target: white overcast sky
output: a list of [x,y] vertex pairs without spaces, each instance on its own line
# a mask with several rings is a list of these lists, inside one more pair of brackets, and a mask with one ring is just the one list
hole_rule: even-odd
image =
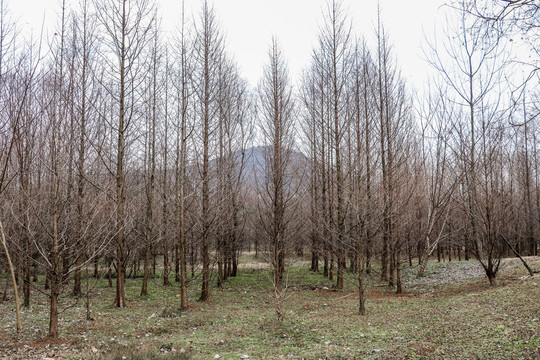
[[[302,70],[309,64],[311,53],[322,21],[322,13],[326,8],[327,0],[216,0],[208,2],[214,6],[226,38],[228,52],[233,55],[240,67],[244,76],[252,85],[256,85],[262,73],[262,68],[267,59],[267,51],[272,35],[276,36],[288,61],[292,80],[298,80]],[[415,87],[420,88],[425,80],[428,66],[422,59],[421,45],[424,40],[424,32],[431,36],[434,30],[436,19],[441,17],[443,0],[380,0],[383,22],[390,36],[398,62],[403,74]],[[28,32],[31,27],[39,31],[43,18],[48,27],[56,24],[61,0],[4,0],[13,18],[19,19],[19,26]],[[344,0],[343,3],[352,22],[355,34],[373,40],[377,14],[377,0]],[[174,31],[175,23],[180,19],[181,0],[159,0],[165,31]],[[187,17],[191,18],[196,17],[201,7],[202,0],[185,0]],[[79,2],[77,0],[66,0],[67,4]]]

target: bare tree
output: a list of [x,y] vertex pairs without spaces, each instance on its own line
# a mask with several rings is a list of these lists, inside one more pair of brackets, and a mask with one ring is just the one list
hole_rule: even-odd
[[[499,235],[495,234],[491,216],[494,209],[491,206],[495,189],[488,187],[495,175],[495,157],[502,144],[497,110],[501,99],[497,92],[503,72],[505,60],[503,54],[504,49],[500,45],[499,38],[500,34],[496,29],[469,15],[468,6],[462,1],[458,21],[446,29],[447,40],[444,44],[446,52],[446,59],[438,49],[437,44],[431,44],[428,58],[433,67],[437,70],[458,99],[463,109],[467,109],[467,127],[463,128],[467,133],[469,140],[462,148],[461,159],[463,166],[464,182],[467,190],[466,195],[467,206],[465,210],[470,221],[470,238],[474,246],[474,254],[482,265],[491,284],[495,284],[501,254]],[[452,41],[456,36],[460,41]],[[498,139],[493,144],[489,141]],[[489,206],[482,208],[482,203]]]
[[170,248],[168,223],[169,219],[169,180],[168,176],[169,164],[169,138],[170,130],[169,125],[170,121],[169,108],[170,101],[169,90],[169,79],[171,67],[169,61],[168,52],[166,52],[165,59],[165,73],[163,83],[164,87],[163,110],[164,111],[163,116],[164,119],[163,130],[164,135],[162,143],[162,147],[160,150],[163,155],[161,192],[162,208],[161,229],[160,229],[163,248],[163,286],[169,286],[170,263],[169,252]]
[[129,134],[130,127],[136,115],[135,111],[138,83],[142,80],[136,76],[140,68],[141,53],[148,43],[153,19],[153,4],[148,0],[141,0],[133,1],[123,0],[119,2],[112,0],[103,0],[96,3],[97,14],[107,36],[105,43],[110,52],[102,57],[110,76],[115,82],[107,89],[115,104],[118,112],[117,119],[114,125],[117,135],[115,170],[111,169],[116,181],[116,256],[117,274],[115,306],[120,307],[125,307],[125,292],[124,288],[126,251],[125,244],[125,168],[126,138]]
[[[80,240],[82,230],[85,228],[87,211],[86,200],[88,182],[87,177],[88,156],[90,143],[89,141],[92,122],[91,115],[96,115],[91,110],[97,100],[98,95],[97,82],[92,80],[91,73],[95,67],[95,63],[97,46],[95,41],[96,35],[96,30],[95,17],[90,12],[88,0],[82,0],[81,5],[81,18],[78,22],[75,18],[74,32],[81,34],[76,44],[77,48],[78,64],[80,67],[80,73],[77,81],[79,85],[78,92],[74,95],[79,98],[77,111],[78,139],[73,139],[75,143],[78,141],[78,154],[76,166],[76,201],[77,223],[76,227],[78,232],[77,236]],[[75,264],[76,268],[74,278],[73,295],[77,296],[82,294],[81,285],[81,267],[83,263],[83,254],[79,254],[76,258]],[[87,259],[91,254],[86,254]],[[87,305],[89,299],[87,293]]]
[[261,128],[266,141],[270,145],[264,155],[266,182],[259,188],[262,192],[259,196],[262,202],[262,214],[259,219],[264,222],[263,226],[268,242],[268,246],[273,274],[272,278],[274,307],[278,321],[283,318],[282,302],[284,298],[282,285],[287,245],[286,241],[290,241],[289,227],[290,217],[290,209],[293,205],[294,184],[295,180],[291,173],[291,153],[294,143],[294,101],[289,83],[287,66],[275,38],[273,37],[269,52],[269,63],[264,70],[264,76],[259,85],[259,111],[261,118]]
[[178,253],[176,257],[177,264],[176,277],[180,284],[181,303],[180,308],[185,310],[188,306],[187,291],[187,277],[186,236],[187,232],[185,211],[186,207],[186,179],[187,143],[189,135],[188,128],[188,110],[190,98],[192,91],[189,82],[190,79],[189,74],[191,70],[190,55],[190,48],[188,44],[189,39],[185,24],[184,1],[182,3],[182,17],[179,37],[176,41],[177,45],[175,54],[179,61],[179,67],[176,69],[173,81],[176,91],[176,101],[177,105],[176,122],[176,153],[175,184],[176,202],[178,222],[177,243],[176,249]]
[[219,109],[218,104],[218,80],[219,64],[223,57],[223,41],[217,23],[214,11],[205,0],[200,15],[200,23],[196,24],[194,46],[194,65],[193,78],[197,102],[198,117],[202,133],[200,134],[202,151],[201,165],[201,238],[202,274],[202,283],[200,301],[207,301],[209,297],[210,263],[210,242],[212,223],[212,217],[210,205],[211,195],[210,182],[211,178],[210,169],[210,161],[211,141],[216,138],[217,118]]
[[429,258],[445,235],[445,228],[450,212],[449,206],[456,187],[459,183],[459,177],[454,168],[450,152],[451,148],[452,124],[460,115],[456,113],[452,101],[447,99],[445,87],[439,87],[433,92],[428,90],[427,98],[421,103],[424,111],[418,116],[422,121],[422,179],[426,187],[422,187],[427,209],[425,221],[421,234],[423,241],[420,245],[422,250],[419,256],[419,268],[417,274],[418,278],[424,276],[425,269]]
[[375,99],[375,107],[378,120],[377,137],[380,147],[379,149],[382,193],[382,221],[381,280],[387,280],[390,286],[396,286],[394,275],[397,269],[397,290],[399,293],[400,272],[400,228],[399,217],[403,212],[409,200],[406,196],[399,197],[400,193],[406,195],[403,187],[407,187],[406,180],[409,148],[413,140],[411,134],[412,127],[410,105],[405,85],[392,54],[392,48],[390,40],[381,20],[381,12],[379,8],[377,31],[377,48],[375,53],[376,73],[376,84],[373,88],[373,95]]
[[305,111],[305,117],[307,124],[305,131],[311,154],[311,161],[310,168],[312,189],[311,200],[312,211],[311,224],[313,231],[313,236],[317,238],[316,244],[317,248],[312,250],[320,253],[323,258],[323,275],[333,279],[333,256],[331,246],[331,206],[329,190],[330,183],[329,150],[330,145],[328,127],[329,120],[328,113],[327,88],[327,79],[324,69],[324,49],[319,49],[314,52],[311,65],[304,75],[302,93],[301,97]]
[[335,241],[333,247],[337,254],[337,280],[336,287],[341,290],[344,285],[344,273],[346,265],[345,225],[344,168],[342,155],[345,145],[342,140],[347,128],[345,124],[346,86],[348,77],[351,71],[351,26],[340,1],[333,0],[328,3],[327,13],[325,17],[325,24],[319,36],[319,42],[321,49],[319,53],[321,58],[316,61],[321,62],[327,87],[329,122],[328,124],[331,136],[333,156],[332,160],[333,166],[332,172],[335,176],[335,212],[333,222],[335,226],[333,229]]
[[215,230],[216,236],[217,284],[219,288],[229,276],[236,276],[238,250],[238,246],[243,218],[239,211],[242,206],[242,198],[238,195],[245,187],[242,183],[246,159],[245,150],[251,137],[251,129],[249,116],[251,115],[251,105],[246,83],[240,76],[239,70],[232,60],[224,58],[221,63],[219,71],[219,89],[218,93],[219,115],[218,133],[219,141],[217,162],[216,167],[218,180],[217,187],[218,198],[216,207],[218,214],[216,218]]
[[371,96],[371,90],[373,86],[374,65],[365,41],[356,41],[354,53],[354,64],[353,77],[350,84],[351,100],[352,104],[351,115],[354,119],[353,124],[355,134],[354,145],[356,151],[354,164],[351,169],[355,178],[351,185],[356,188],[351,189],[352,194],[351,201],[351,207],[354,226],[357,230],[352,232],[351,236],[356,236],[355,255],[358,274],[359,302],[359,314],[364,315],[366,311],[365,304],[365,288],[364,273],[370,271],[371,264],[372,238],[374,234],[373,218],[371,213],[374,209],[373,198],[373,185],[372,180],[373,176],[372,143],[371,135],[375,116],[373,102]]
[[[29,67],[25,66],[24,55],[18,62],[8,50],[11,44],[15,40],[14,25],[10,24],[6,14],[6,8],[1,0],[0,8],[0,96],[4,105],[0,108],[0,112],[3,119],[9,119],[0,125],[0,196],[4,193],[10,180],[9,167],[12,155],[16,149],[17,142],[21,140],[18,136],[20,132],[24,106],[27,105],[27,99],[30,95],[34,82],[38,64],[37,60],[30,57]],[[20,308],[16,277],[14,265],[11,259],[2,219],[0,217],[0,239],[8,264],[15,296],[16,331],[20,332],[22,327],[20,317]],[[29,289],[25,285],[25,304],[29,299]]]
[[50,239],[49,258],[50,298],[49,336],[53,338],[58,338],[58,297],[60,294],[61,270],[60,258],[61,252],[61,237],[59,220],[61,213],[61,196],[60,192],[61,172],[61,130],[63,127],[63,122],[66,115],[65,111],[66,103],[63,92],[64,73],[65,29],[65,16],[67,11],[65,5],[65,0],[63,0],[61,9],[60,42],[54,65],[53,88],[53,109],[50,115],[50,125],[49,129],[50,133],[49,147],[50,161],[48,168],[51,176],[48,192],[50,193],[51,221],[50,227],[47,232]]
[[145,234],[146,242],[144,262],[144,273],[141,291],[141,296],[148,295],[148,280],[150,275],[149,268],[153,239],[154,225],[154,207],[155,187],[156,165],[156,136],[158,97],[158,82],[159,50],[158,26],[155,23],[152,48],[150,54],[152,67],[150,75],[150,85],[148,90],[149,96],[149,109],[148,114],[149,120],[148,130],[146,135],[147,155],[145,159],[148,169],[144,172],[147,177],[145,181],[146,185],[146,225]]

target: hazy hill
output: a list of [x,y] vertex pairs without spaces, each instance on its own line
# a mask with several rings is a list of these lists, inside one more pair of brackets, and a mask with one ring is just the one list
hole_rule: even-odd
[[[247,185],[255,187],[258,185],[260,186],[265,183],[266,173],[266,159],[271,155],[272,147],[270,146],[257,146],[246,149],[244,153],[244,162],[242,178]],[[302,181],[309,170],[309,162],[306,156],[301,152],[294,150],[290,150],[289,154],[290,158],[287,174],[291,178],[295,179],[294,184],[297,184]],[[237,164],[240,164],[242,160],[242,155],[239,151],[237,155]]]

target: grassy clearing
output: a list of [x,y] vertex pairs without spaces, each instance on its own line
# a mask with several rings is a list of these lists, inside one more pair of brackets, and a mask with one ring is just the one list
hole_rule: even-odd
[[[285,304],[285,321],[276,323],[269,293],[271,288],[268,270],[253,268],[242,269],[239,276],[228,280],[222,290],[213,289],[209,303],[197,303],[198,283],[189,285],[191,307],[185,312],[178,312],[178,287],[163,288],[158,278],[150,287],[150,296],[139,297],[141,279],[127,280],[128,309],[113,309],[114,289],[108,288],[105,279],[95,288],[92,300],[93,321],[86,321],[83,301],[64,311],[60,316],[61,340],[51,343],[43,339],[48,325],[47,301],[45,296],[34,292],[31,307],[22,311],[23,332],[16,336],[12,301],[0,303],[0,321],[6,326],[0,327],[0,357],[8,359],[41,359],[46,355],[68,359],[212,359],[218,353],[222,359],[239,359],[243,354],[252,359],[540,359],[540,276],[529,278],[517,262],[511,260],[502,270],[499,287],[491,289],[473,262],[431,263],[425,279],[415,280],[414,269],[404,268],[405,294],[398,296],[374,278],[369,279],[367,316],[358,316],[354,276],[349,273],[346,290],[333,292],[330,282],[321,275],[310,273],[305,266],[293,266],[288,273],[288,298]],[[66,295],[61,298],[64,306],[73,305],[73,299]],[[533,268],[540,269],[540,259],[529,259]]]

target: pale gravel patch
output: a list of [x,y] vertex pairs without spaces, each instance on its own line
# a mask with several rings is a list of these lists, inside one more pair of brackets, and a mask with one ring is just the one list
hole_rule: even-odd
[[[430,291],[440,286],[451,284],[457,284],[478,279],[485,278],[485,272],[480,263],[474,259],[467,261],[435,262],[429,263],[426,269],[424,278],[416,278],[418,267],[409,268],[404,266],[404,283],[407,288],[413,288],[418,291]],[[527,272],[518,258],[508,258],[502,260],[498,274],[499,277],[508,271],[516,272],[522,275],[528,276]],[[525,260],[533,270],[540,270],[540,257],[524,257]]]

